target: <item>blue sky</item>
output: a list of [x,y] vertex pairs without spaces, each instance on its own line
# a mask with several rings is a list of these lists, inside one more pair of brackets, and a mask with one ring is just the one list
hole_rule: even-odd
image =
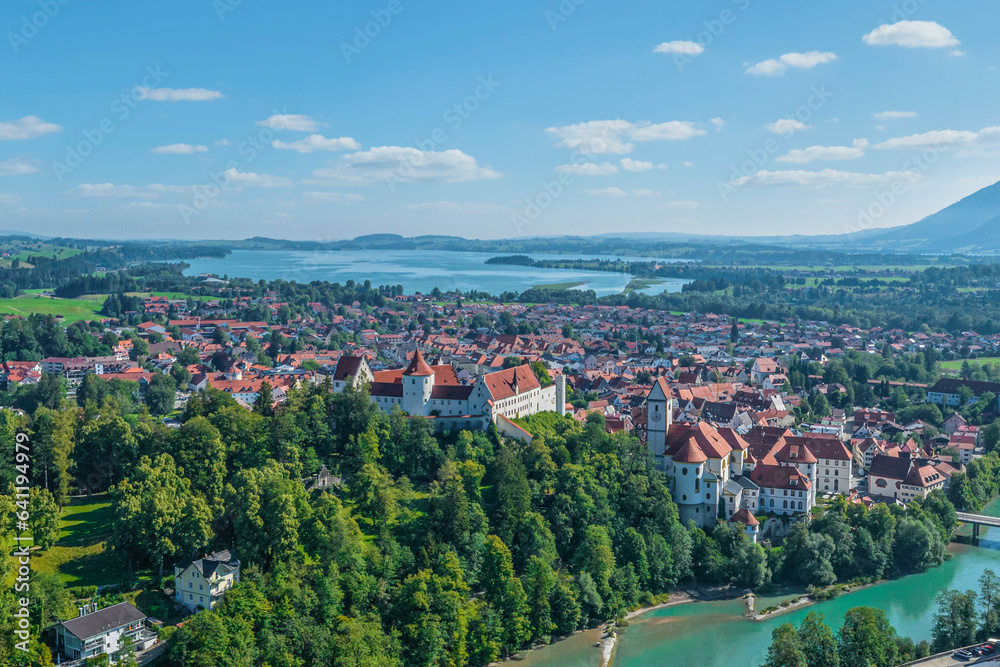
[[433,3],[416,0],[370,0],[347,3],[181,0],[164,3],[8,0],[0,8],[0,230],[100,238],[243,238],[256,235],[332,241],[367,233],[450,234],[480,238],[620,232],[662,232],[762,235],[838,233],[912,222],[1000,179],[1000,45],[994,37],[1000,9],[995,2],[841,0],[837,3],[743,0],[672,3],[626,0],[511,0],[501,3]]

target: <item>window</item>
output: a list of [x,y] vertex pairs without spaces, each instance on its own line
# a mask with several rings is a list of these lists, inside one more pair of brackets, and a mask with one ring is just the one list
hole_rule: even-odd
[[682,468],[682,473],[683,475],[687,475],[688,473],[688,469],[686,468]]
[[203,584],[199,583],[199,591],[203,591]]
[[879,478],[876,482],[876,486],[880,488],[884,488],[887,487],[887,483],[885,479]]
[[189,589],[193,589],[193,582],[191,581],[189,581]]
[[189,600],[192,601],[193,601],[193,594],[189,593]]
[[800,501],[799,500],[798,507],[799,510],[803,510],[803,503]]
[[788,501],[786,500],[784,501],[783,502],[783,509],[787,509],[788,507]]

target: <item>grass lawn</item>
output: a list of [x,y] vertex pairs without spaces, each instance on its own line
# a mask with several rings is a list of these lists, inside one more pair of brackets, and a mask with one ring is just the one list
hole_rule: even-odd
[[144,298],[153,296],[162,297],[173,300],[185,300],[189,297],[196,301],[207,301],[217,299],[220,297],[205,295],[196,295],[179,292],[127,292],[126,296],[135,296]]
[[627,285],[624,290],[624,292],[630,292],[632,291],[648,289],[657,285],[663,284],[666,280],[655,278],[633,278]]
[[28,294],[10,299],[0,299],[0,314],[9,314],[26,316],[35,313],[47,315],[63,315],[67,324],[85,320],[100,319],[99,312],[103,305],[104,297],[99,298],[93,294],[93,298],[71,299],[61,299],[44,297],[37,294]]
[[534,285],[532,289],[545,290],[566,290],[575,288],[582,285],[586,284],[586,281],[569,281],[567,282]]
[[[987,363],[997,364],[1000,363],[1000,357],[982,357],[980,358],[967,360],[970,365],[983,365]],[[941,368],[947,370],[961,370],[962,365],[965,360],[953,360],[951,361],[941,362]]]
[[11,257],[0,258],[0,266],[9,267],[14,259],[18,260],[24,268],[28,268],[27,261],[32,256],[44,256],[48,258],[65,259],[80,254],[81,250],[68,248],[45,243],[18,243],[0,243],[0,253],[9,253]]
[[60,524],[61,529],[57,544],[44,552],[33,556],[32,568],[37,571],[57,574],[67,586],[96,586],[117,583],[122,580],[122,572],[104,552],[104,543],[110,534],[111,504],[106,493],[88,498],[72,498],[63,511]]

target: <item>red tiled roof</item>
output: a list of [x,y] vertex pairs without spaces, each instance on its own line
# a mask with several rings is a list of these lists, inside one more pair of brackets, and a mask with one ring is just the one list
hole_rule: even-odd
[[501,400],[532,389],[539,388],[540,384],[529,365],[522,365],[504,370],[487,374],[482,377],[494,400]]
[[708,458],[699,446],[692,440],[688,440],[683,443],[673,455],[672,460],[679,463],[701,463],[707,461]]
[[739,522],[751,527],[759,525],[759,522],[748,509],[744,507],[734,514],[729,520],[730,523]]
[[794,467],[763,464],[758,464],[750,474],[751,480],[759,486],[767,488],[805,490],[811,487],[809,479],[803,475]]
[[414,354],[412,359],[409,365],[403,373],[406,376],[429,376],[434,374],[430,366],[426,363],[422,354],[418,349]]

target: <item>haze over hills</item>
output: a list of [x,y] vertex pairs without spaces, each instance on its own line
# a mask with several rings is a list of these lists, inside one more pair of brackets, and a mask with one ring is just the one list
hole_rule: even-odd
[[[509,239],[482,240],[443,235],[425,235],[410,237],[389,233],[376,233],[338,241],[289,240],[263,237],[233,240],[193,241],[193,245],[225,246],[233,249],[252,250],[296,250],[309,251],[361,249],[374,250],[435,249],[504,252],[612,253],[633,250],[655,253],[657,245],[726,245],[750,243],[767,246],[835,250],[843,252],[882,252],[932,254],[1000,254],[1000,181],[984,188],[937,212],[911,224],[890,228],[879,228],[838,235],[748,236],[709,235],[680,232],[611,232],[590,236],[534,236]],[[4,236],[44,239],[51,238],[20,231],[0,232]]]

